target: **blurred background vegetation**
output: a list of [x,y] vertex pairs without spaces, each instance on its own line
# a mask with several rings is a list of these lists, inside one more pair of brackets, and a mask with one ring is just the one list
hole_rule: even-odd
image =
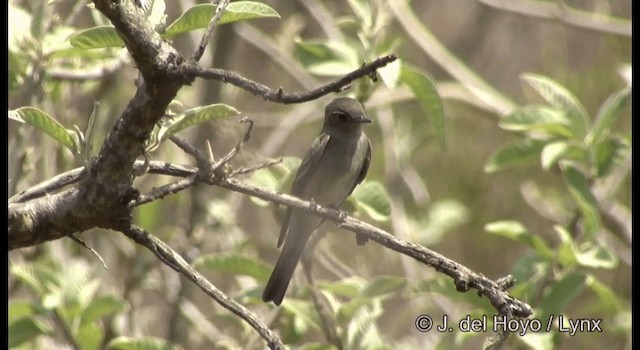
[[[373,122],[366,130],[374,148],[367,182],[383,184],[390,212],[369,212],[353,201],[344,208],[398,237],[428,247],[494,280],[512,273],[519,280],[510,293],[534,307],[534,317],[546,322],[550,315],[601,320],[602,332],[579,332],[573,336],[556,331],[509,337],[508,348],[561,349],[631,349],[631,105],[631,33],[631,1],[467,1],[351,1],[263,0],[281,16],[219,25],[201,64],[231,70],[269,86],[290,92],[311,89],[389,52],[399,55],[402,64],[434,83],[444,107],[444,129],[438,129],[439,119],[424,112],[439,103],[424,101],[398,72],[399,64],[381,71],[377,82],[363,79],[344,93],[359,96]],[[451,279],[373,242],[357,247],[353,234],[325,224],[326,236],[313,251],[313,276],[336,338],[332,340],[310,296],[309,282],[299,268],[281,308],[262,303],[259,296],[279,252],[275,246],[280,227],[272,209],[241,194],[203,185],[137,208],[135,221],[184,255],[218,287],[263,318],[294,349],[479,348],[493,333],[419,333],[413,324],[418,315],[427,314],[438,320],[446,314],[450,320],[494,314],[495,310],[475,293],[457,294]],[[9,253],[9,343],[16,348],[67,348],[90,349],[140,342],[184,348],[264,348],[264,343],[246,324],[208,299],[199,290],[121,234],[97,229],[78,235],[101,255],[108,269],[88,251],[68,238]],[[62,50],[71,33],[108,22],[84,1],[17,1],[9,1],[9,110],[31,105],[47,112],[67,128],[85,130],[96,101],[101,102],[91,142],[94,154],[135,91],[136,68],[117,48],[84,51]],[[299,105],[279,105],[220,82],[198,80],[176,96],[175,113],[218,102],[232,106],[256,122],[252,137],[231,165],[248,166],[282,157],[302,157],[319,130],[325,106],[335,95]],[[9,196],[62,172],[83,165],[69,151],[32,126],[11,121],[9,125]],[[209,139],[218,158],[230,150],[245,131],[237,116],[206,122],[179,134],[201,149]],[[163,143],[150,154],[153,159],[186,165],[194,162],[171,143]],[[276,189],[289,169],[286,162],[272,170],[244,178]],[[197,46],[201,30],[174,37],[173,45],[186,56]],[[197,2],[188,0],[166,3],[166,23],[172,22]],[[134,182],[141,193],[171,180],[147,174]],[[538,7],[565,10],[563,19],[534,17]],[[85,73],[104,69],[97,79],[70,78],[69,72]],[[570,114],[585,114],[581,132]],[[570,24],[572,18],[588,18],[582,25]],[[523,13],[508,9],[516,3]]]

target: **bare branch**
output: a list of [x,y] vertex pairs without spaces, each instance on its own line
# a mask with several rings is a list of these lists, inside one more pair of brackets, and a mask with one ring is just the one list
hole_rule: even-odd
[[269,101],[287,104],[304,102],[316,99],[332,92],[340,92],[353,81],[362,77],[371,75],[378,69],[396,60],[397,56],[390,54],[379,58],[357,69],[330,83],[309,91],[297,93],[284,93],[282,89],[274,90],[260,83],[248,79],[234,72],[222,69],[206,68],[196,65],[182,65],[179,69],[180,74],[184,74],[185,77],[198,77],[216,80],[231,84]]
[[198,62],[202,56],[217,24],[230,1],[231,0],[221,0],[218,4],[214,15],[211,20],[207,29],[203,35],[199,44],[197,48],[192,55],[191,60]]
[[147,248],[172,269],[186,277],[224,308],[230,311],[245,321],[255,330],[256,330],[265,341],[270,349],[284,349],[284,345],[275,333],[259,320],[253,313],[218,289],[188,263],[174,250],[159,239],[138,227],[133,225],[126,227],[121,227],[120,230],[135,242]]

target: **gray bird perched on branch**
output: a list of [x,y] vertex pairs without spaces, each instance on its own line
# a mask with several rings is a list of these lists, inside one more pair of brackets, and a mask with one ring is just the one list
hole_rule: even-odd
[[[327,105],[322,129],[301,163],[292,186],[291,194],[304,199],[311,200],[320,205],[336,208],[340,206],[358,184],[362,182],[368,170],[371,157],[371,144],[362,129],[362,124],[372,122],[367,117],[362,106],[357,100],[350,98],[337,98]],[[304,248],[311,234],[324,220],[320,217],[292,208],[288,208],[282,226],[277,246],[280,247],[284,243],[283,249],[262,295],[262,299],[266,302],[273,301],[276,305],[280,305]]]

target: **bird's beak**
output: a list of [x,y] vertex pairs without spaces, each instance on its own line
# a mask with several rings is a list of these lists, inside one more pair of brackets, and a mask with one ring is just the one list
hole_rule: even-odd
[[372,121],[363,114],[362,114],[358,117],[357,121],[361,123],[371,123]]

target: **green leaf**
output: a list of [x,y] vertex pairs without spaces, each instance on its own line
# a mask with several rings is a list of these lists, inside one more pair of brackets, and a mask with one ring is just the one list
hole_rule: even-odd
[[591,191],[587,178],[580,171],[570,164],[566,163],[561,163],[561,168],[564,181],[571,195],[578,205],[581,210],[585,235],[589,240],[593,238],[600,227],[601,219],[597,207],[597,202]]
[[486,224],[484,228],[486,232],[490,233],[524,243],[530,247],[543,258],[548,261],[552,260],[554,255],[552,250],[547,245],[543,239],[529,232],[520,222],[514,221],[498,221],[492,223]]
[[330,41],[311,41],[295,40],[294,55],[307,70],[314,74],[325,76],[336,76],[348,73],[358,68],[361,63],[357,52],[351,46],[338,42]]
[[127,303],[120,298],[112,295],[101,295],[91,301],[90,304],[86,307],[82,314],[83,323],[88,323],[98,319],[104,316],[114,314],[122,310],[126,307]]
[[598,297],[602,305],[602,310],[612,313],[617,313],[628,309],[625,304],[611,288],[597,279],[594,275],[588,275],[585,283]]
[[[210,22],[214,15],[217,6],[209,4],[200,4],[192,7],[186,11],[175,21],[166,28],[164,35],[167,38],[172,38],[179,34],[185,33],[194,30],[208,27]],[[265,4],[251,1],[237,1],[229,3],[218,24],[222,24],[257,18],[280,18],[280,15],[272,8]]]
[[576,248],[574,252],[577,262],[581,265],[586,267],[595,268],[614,269],[618,264],[618,259],[614,252],[612,252],[609,248],[598,243],[594,243],[585,249]]
[[34,340],[41,335],[50,334],[51,330],[45,323],[30,317],[24,317],[16,320],[8,325],[8,342],[9,348],[15,347],[27,342]]
[[99,350],[104,337],[104,333],[103,329],[94,323],[87,323],[81,325],[78,329],[77,333],[75,337],[80,349],[87,350]]
[[15,300],[9,302],[8,311],[8,322],[11,323],[21,318],[26,317],[30,317],[36,313],[36,306],[32,303],[26,300]]
[[237,115],[241,112],[232,107],[224,104],[213,104],[206,106],[196,107],[176,116],[173,122],[166,127],[164,127],[158,132],[158,137],[161,141],[188,127],[208,121],[227,117]]
[[33,292],[41,297],[45,295],[51,286],[55,286],[58,285],[58,274],[46,266],[33,264],[27,265],[14,264],[10,267],[10,274],[30,288]]
[[586,134],[586,131],[589,125],[589,120],[588,115],[585,109],[576,97],[567,89],[552,79],[543,76],[532,74],[524,74],[520,77],[537,91],[551,106],[565,112],[571,126],[572,133],[579,139],[583,139]]
[[594,124],[586,138],[586,144],[591,145],[598,143],[603,135],[606,134],[611,127],[619,117],[623,109],[629,100],[630,92],[630,88],[625,88],[610,96],[603,104],[599,110]]
[[630,147],[628,141],[622,138],[614,136],[610,136],[595,145],[595,157],[596,177],[605,177],[617,165],[629,155]]
[[341,280],[333,282],[319,282],[318,287],[322,290],[327,291],[335,295],[352,298],[354,298],[361,295],[362,290],[365,286],[366,280],[359,277],[353,277],[345,278]]
[[506,168],[530,163],[538,159],[540,153],[547,142],[531,139],[525,139],[511,144],[491,155],[485,164],[484,169],[485,172],[490,173],[496,172]]
[[308,302],[294,299],[290,298],[285,298],[281,306],[285,310],[290,313],[296,316],[296,319],[305,323],[305,326],[310,326],[316,329],[321,329],[315,308]]
[[27,123],[37,128],[46,134],[52,137],[61,144],[70,149],[75,155],[75,147],[73,139],[70,132],[59,123],[52,117],[45,112],[34,107],[22,107],[15,110],[9,110],[9,118]]
[[541,152],[541,164],[543,169],[547,170],[564,158],[566,160],[571,159],[581,162],[585,161],[588,156],[587,152],[581,147],[566,141],[557,141],[545,145]]
[[390,219],[391,207],[389,196],[382,184],[376,181],[365,181],[354,189],[353,193],[351,196],[355,201],[358,208],[363,210],[373,219],[377,221],[386,221]]
[[514,131],[538,131],[546,133],[550,135],[555,135],[569,138],[573,136],[570,126],[570,122],[562,111],[544,106],[529,105],[518,109],[501,120],[499,124],[503,129]]
[[111,350],[178,350],[179,348],[171,344],[164,340],[159,338],[149,337],[136,338],[124,337],[118,337],[109,342],[107,348]]
[[446,233],[452,229],[468,221],[470,216],[468,208],[460,202],[454,199],[444,199],[432,203],[429,209],[428,215],[424,216],[420,219],[410,224],[411,230],[415,232],[415,239],[420,244],[427,246],[432,246],[440,242]]
[[573,272],[567,274],[554,283],[551,284],[545,291],[543,298],[539,304],[542,310],[541,315],[543,317],[552,314],[556,315],[564,312],[572,300],[582,291],[585,286],[586,276],[580,272]]
[[405,278],[392,276],[376,276],[375,278],[367,283],[362,291],[362,296],[369,297],[376,297],[386,295],[402,289],[404,288],[407,282]]
[[194,261],[194,266],[200,268],[227,273],[234,275],[245,275],[250,276],[261,282],[266,282],[271,272],[271,267],[262,261],[235,254],[211,254],[207,255],[201,256]]
[[121,47],[125,46],[124,43],[113,26],[98,26],[83,30],[71,36],[69,39],[70,44],[74,47],[80,49],[93,49],[113,47]]
[[444,148],[446,144],[445,117],[443,103],[432,79],[426,73],[403,62],[400,74],[400,81],[407,85],[417,99],[421,107],[430,120],[433,126],[436,137],[441,147]]

